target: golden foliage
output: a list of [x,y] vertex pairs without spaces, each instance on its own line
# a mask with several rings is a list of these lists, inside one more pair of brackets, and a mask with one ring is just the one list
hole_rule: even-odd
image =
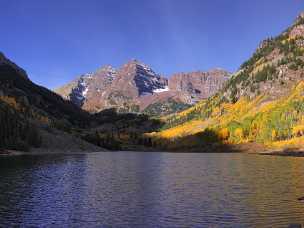
[[[150,135],[152,137],[169,139],[173,140],[182,137],[194,135],[205,130],[207,128],[214,130],[220,139],[228,143],[241,143],[258,141],[268,145],[284,147],[286,145],[295,145],[303,142],[299,139],[303,140],[304,132],[304,81],[301,81],[290,93],[288,96],[276,100],[270,99],[266,94],[258,96],[252,100],[242,97],[235,103],[223,102],[219,104],[215,104],[212,108],[209,117],[188,121],[182,124]],[[178,114],[177,117],[185,117],[194,110],[203,112],[206,104],[204,101],[197,105]]]
[[208,124],[204,121],[198,120],[195,120],[188,122],[179,126],[174,127],[160,132],[158,133],[153,133],[151,134],[155,137],[158,137],[170,139],[171,138],[172,139],[185,136],[194,134],[200,132],[204,130]]
[[227,140],[228,139],[230,134],[228,128],[222,128],[218,133],[219,138],[223,140]]
[[234,132],[234,135],[240,140],[238,141],[242,141],[244,134],[243,135],[243,130],[241,128],[237,128]]
[[276,148],[302,148],[304,145],[304,136],[300,137],[297,137],[286,140],[282,140],[273,142],[271,143],[267,143],[267,145]]
[[271,137],[272,141],[275,141],[277,136],[277,134],[276,130],[273,129],[271,133]]

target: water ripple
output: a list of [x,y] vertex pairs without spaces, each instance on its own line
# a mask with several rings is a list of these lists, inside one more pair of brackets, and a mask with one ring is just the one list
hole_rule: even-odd
[[0,227],[10,227],[15,226],[32,227],[286,227],[290,224],[304,224],[304,203],[296,200],[304,195],[304,158],[294,158],[268,157],[253,155],[231,154],[181,154],[159,153],[99,153],[83,155],[53,155],[14,157],[0,158]]

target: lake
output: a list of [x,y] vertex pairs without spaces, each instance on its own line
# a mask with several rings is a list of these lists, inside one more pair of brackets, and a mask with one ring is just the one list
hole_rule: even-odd
[[304,203],[296,200],[304,195],[304,158],[281,157],[240,154],[159,153],[117,152],[98,153],[71,155],[47,155],[4,157],[0,157],[0,227],[22,226],[45,227],[208,227],[286,227],[291,224],[304,223]]

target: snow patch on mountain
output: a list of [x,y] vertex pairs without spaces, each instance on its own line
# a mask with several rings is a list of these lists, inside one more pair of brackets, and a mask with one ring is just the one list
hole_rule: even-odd
[[82,96],[85,98],[89,90],[89,88],[87,86],[83,92],[82,91]]
[[160,93],[164,92],[169,91],[169,87],[167,86],[163,87],[165,88],[160,88],[153,90],[153,93]]

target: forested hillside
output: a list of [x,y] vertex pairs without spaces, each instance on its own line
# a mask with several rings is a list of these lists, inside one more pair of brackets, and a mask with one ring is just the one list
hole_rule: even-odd
[[[24,70],[20,68],[1,54],[0,71],[0,148],[18,150],[28,151],[32,148],[37,148],[41,147],[43,151],[65,151],[70,150],[75,152],[89,150],[91,151],[100,150],[104,147],[110,149],[116,149],[123,148],[124,144],[131,144],[120,136],[127,135],[137,139],[145,132],[156,129],[160,126],[160,122],[156,120],[150,120],[146,115],[130,114],[120,114],[113,110],[109,110],[95,114],[91,114],[81,109],[69,101],[65,100],[60,96],[53,92],[30,81]],[[88,142],[98,146],[90,145]],[[136,143],[136,141],[130,143]]]
[[1,125],[0,132],[0,148],[5,148],[19,150],[23,150],[28,151],[30,146],[37,147],[41,146],[41,138],[39,135],[37,127],[33,124],[32,124],[26,119],[21,116],[15,108],[17,108],[17,104],[13,98],[5,97],[0,97],[0,127]]
[[304,14],[301,14],[291,27],[275,38],[270,38],[263,41],[250,59],[242,64],[238,72],[234,74],[225,87],[214,96],[178,114],[168,116],[163,119],[166,123],[161,132],[147,135],[164,148],[172,149],[191,148],[200,149],[208,140],[227,145],[254,142],[273,147],[302,147],[304,140],[304,72]]

